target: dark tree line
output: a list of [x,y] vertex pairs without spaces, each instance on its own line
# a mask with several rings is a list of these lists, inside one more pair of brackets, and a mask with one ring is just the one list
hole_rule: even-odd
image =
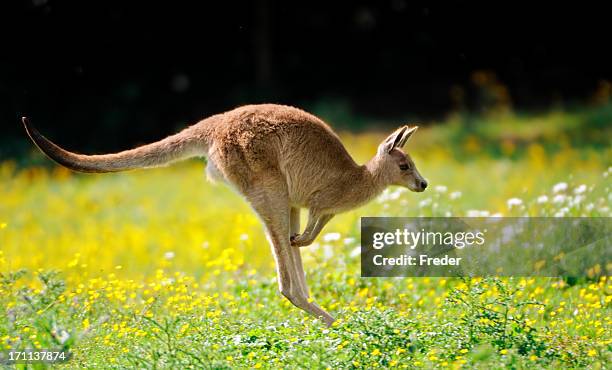
[[[601,84],[612,79],[607,12],[602,8],[574,7],[557,3],[550,5],[455,2],[446,5],[402,0],[339,2],[284,2],[272,0],[209,2],[179,2],[20,0],[0,3],[1,56],[0,61],[0,117],[3,134],[0,155],[15,154],[24,138],[17,118],[28,114],[42,130],[72,148],[108,150],[158,138],[204,116],[251,102],[274,102],[291,104],[324,112],[348,111],[351,115],[393,119],[404,117],[438,118],[455,108],[477,111],[483,103],[482,78],[503,89],[496,91],[516,109],[541,109],[554,104],[586,101]],[[349,127],[355,122],[332,122]]]

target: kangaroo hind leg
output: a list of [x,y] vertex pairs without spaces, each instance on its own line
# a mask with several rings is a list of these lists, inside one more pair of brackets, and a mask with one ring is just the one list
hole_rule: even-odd
[[[261,219],[265,226],[271,246],[272,251],[276,261],[277,277],[280,291],[292,304],[318,318],[322,319],[329,327],[335,319],[309,298],[308,291],[305,281],[302,263],[298,248],[290,247],[289,238],[291,227],[291,211],[289,204],[286,187],[282,185],[282,181],[269,181],[263,186],[258,187],[256,191],[249,193],[247,198]],[[277,186],[270,186],[272,182]]]

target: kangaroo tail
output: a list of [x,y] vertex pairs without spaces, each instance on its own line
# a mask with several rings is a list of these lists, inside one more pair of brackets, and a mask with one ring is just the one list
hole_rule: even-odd
[[22,121],[29,136],[39,149],[51,159],[61,165],[75,171],[92,173],[115,172],[141,168],[145,168],[163,166],[173,162],[206,154],[207,146],[203,140],[192,132],[195,125],[179,133],[168,137],[160,141],[117,153],[100,155],[84,155],[70,152],[58,146],[43,136],[32,126],[27,118],[23,116]]

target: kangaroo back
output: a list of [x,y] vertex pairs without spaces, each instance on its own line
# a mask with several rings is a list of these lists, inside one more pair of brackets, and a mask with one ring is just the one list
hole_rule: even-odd
[[28,119],[23,116],[22,120],[28,134],[38,148],[50,158],[59,164],[75,171],[92,173],[115,172],[141,168],[157,167],[192,157],[204,155],[207,149],[207,144],[202,136],[197,134],[197,125],[192,126],[177,134],[168,137],[160,141],[117,153],[100,155],[84,155],[71,152],[63,149],[46,138],[31,126]]

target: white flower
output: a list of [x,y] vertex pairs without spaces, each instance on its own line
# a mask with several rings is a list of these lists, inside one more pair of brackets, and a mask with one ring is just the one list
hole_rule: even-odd
[[554,217],[564,217],[569,211],[570,210],[566,207],[564,207],[554,214]]
[[345,238],[344,240],[344,244],[347,245],[353,244],[355,242],[355,238],[349,237],[350,238]]
[[384,203],[388,201],[389,199],[390,190],[389,189],[385,189],[379,196],[377,199],[378,202],[380,203]]
[[513,208],[513,207],[522,205],[523,201],[519,198],[511,198],[507,200],[507,204],[508,208]]
[[359,256],[361,252],[361,248],[362,247],[358,246],[351,251],[350,256],[350,257],[354,257],[352,258]]
[[395,200],[399,198],[402,192],[402,188],[399,188],[399,189],[389,194],[389,200]]
[[450,199],[453,200],[460,198],[462,195],[463,194],[459,191],[455,191],[451,193],[450,194]]
[[326,244],[324,245],[323,246],[323,255],[325,260],[328,260],[332,258],[334,254],[334,248],[332,248],[332,246]]
[[419,207],[425,207],[431,204],[432,202],[431,198],[427,198],[419,202]]
[[592,203],[590,203],[585,206],[586,211],[590,212],[591,211],[594,209],[594,204]]
[[439,185],[435,186],[434,190],[439,193],[445,193],[447,191],[447,187],[444,185]]
[[569,205],[573,207],[579,205],[585,198],[586,197],[582,195],[578,195],[571,199],[570,197]]
[[491,217],[498,218],[503,217],[502,213],[497,212],[497,213],[492,214]]
[[480,211],[478,210],[467,210],[466,215],[467,213],[467,217],[480,217]]
[[164,253],[164,257],[166,260],[170,260],[174,258],[175,257],[175,253],[173,251],[169,251]]
[[336,241],[340,239],[341,236],[340,233],[335,232],[337,233],[328,233],[324,235],[323,240],[326,242]]
[[490,216],[490,212],[486,210],[468,210],[466,214],[467,214],[467,217],[486,217]]
[[584,193],[587,189],[587,186],[584,184],[582,184],[578,186],[574,191],[575,194],[580,194]]
[[242,234],[241,233],[240,238],[241,241],[245,241],[249,239],[249,235],[247,234]]
[[561,192],[567,190],[568,186],[568,184],[564,182],[562,182],[555,184],[553,187],[553,193],[556,193]]
[[540,204],[547,203],[549,199],[548,198],[546,195],[542,195],[537,198],[537,203]]
[[553,203],[562,203],[566,200],[566,196],[562,194],[557,194],[553,199]]
[[62,329],[57,337],[57,338],[61,344],[63,344],[70,338],[70,334],[65,330]]

